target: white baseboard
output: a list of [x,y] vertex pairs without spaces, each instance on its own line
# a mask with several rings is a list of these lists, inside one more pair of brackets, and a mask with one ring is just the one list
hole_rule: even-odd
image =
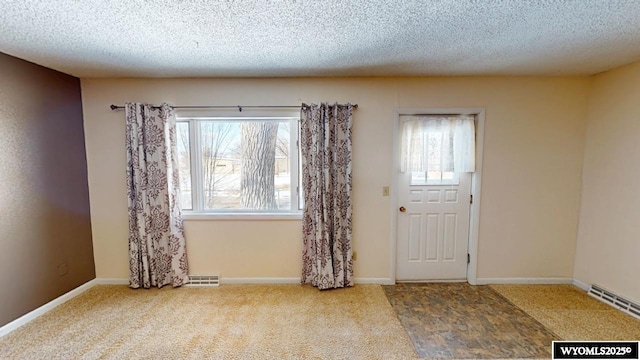
[[[412,284],[423,284],[442,283],[465,283],[469,281],[465,279],[447,279],[445,280],[400,280],[396,281],[399,283]],[[473,285],[475,284],[470,284]]]
[[127,278],[97,278],[96,281],[96,285],[129,285],[129,279]]
[[[224,277],[220,276],[220,284],[297,284],[301,284],[301,278],[297,277]],[[390,285],[394,285],[395,283],[391,278],[354,278],[354,284],[369,284]],[[128,285],[130,280],[126,278],[97,278],[95,285]]]
[[357,284],[369,284],[388,285],[395,285],[395,281],[389,278],[354,278],[354,283]]
[[589,291],[590,285],[588,285],[585,283],[579,280],[575,279],[573,279],[573,285],[576,286],[585,291]]
[[224,277],[220,276],[220,284],[283,284],[300,284],[301,279],[294,277],[290,278],[284,277],[248,277],[244,278],[238,277]]
[[[551,277],[549,278],[477,278],[477,285],[498,284],[572,284],[586,291],[590,286],[576,279],[568,278],[563,278]],[[301,280],[299,277],[220,277],[220,284],[299,284]],[[393,285],[397,282],[390,278],[354,278],[354,284],[368,284]],[[129,278],[98,278],[93,280],[95,285],[129,285]],[[442,281],[445,282],[453,282],[451,281]]]
[[[220,284],[300,284],[302,280],[298,277],[287,278],[285,277],[271,277],[241,278],[232,278],[220,277]],[[388,278],[355,278],[354,281],[355,284],[368,284],[391,285],[395,284],[395,282]]]
[[553,277],[549,278],[477,278],[477,285],[500,284],[573,284],[575,279],[569,278],[562,278]]
[[26,324],[40,316],[50,311],[56,307],[90,289],[98,283],[97,279],[93,279],[60,296],[24,315],[1,327],[0,328],[0,337],[5,335]]

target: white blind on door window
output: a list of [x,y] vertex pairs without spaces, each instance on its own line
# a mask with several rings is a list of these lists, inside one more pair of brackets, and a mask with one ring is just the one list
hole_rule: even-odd
[[436,171],[445,172],[475,172],[475,127],[473,115],[416,115],[401,117],[401,171],[420,172]]

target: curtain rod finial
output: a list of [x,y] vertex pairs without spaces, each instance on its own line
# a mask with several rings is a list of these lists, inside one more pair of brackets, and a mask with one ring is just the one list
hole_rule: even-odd
[[110,105],[111,110],[115,110],[118,109],[118,106],[117,106],[113,104]]

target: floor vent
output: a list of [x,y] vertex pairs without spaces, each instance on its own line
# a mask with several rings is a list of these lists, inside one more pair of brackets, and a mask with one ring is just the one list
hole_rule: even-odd
[[593,297],[609,305],[617,308],[639,319],[640,319],[640,305],[628,300],[609,291],[595,284],[592,284],[588,294]]
[[219,275],[189,275],[189,280],[188,284],[185,285],[189,286],[219,286]]

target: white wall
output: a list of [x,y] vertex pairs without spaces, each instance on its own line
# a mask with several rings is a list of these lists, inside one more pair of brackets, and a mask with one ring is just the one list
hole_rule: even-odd
[[[578,215],[589,78],[487,77],[427,77],[421,78],[320,78],[298,79],[82,79],[82,89],[89,177],[93,236],[97,277],[124,278],[128,276],[127,230],[127,209],[125,185],[124,116],[123,111],[111,111],[108,106],[132,101],[186,105],[231,105],[240,104],[283,105],[327,101],[350,102],[360,104],[354,115],[353,148],[354,247],[358,254],[354,274],[360,278],[389,278],[392,210],[389,197],[382,197],[382,187],[392,184],[393,109],[400,107],[456,107],[481,107],[486,109],[483,186],[479,236],[478,278],[542,277],[572,277]],[[300,277],[301,221],[189,221],[185,224],[191,270],[195,274],[219,273],[223,277]]]
[[640,272],[640,192],[638,188],[640,173],[640,63],[636,63],[595,76],[590,94],[584,162],[582,197],[575,267],[575,278],[587,284],[596,283],[633,301],[640,302],[640,282],[637,277]]

